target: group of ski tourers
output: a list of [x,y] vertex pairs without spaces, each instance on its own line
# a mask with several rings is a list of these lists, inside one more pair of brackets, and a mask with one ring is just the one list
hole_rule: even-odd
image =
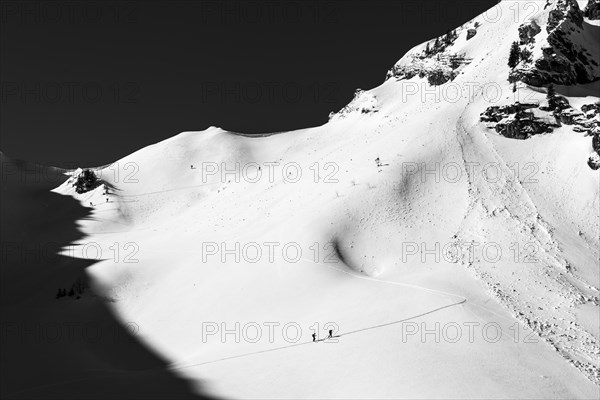
[[[317,340],[316,332],[312,334],[313,343],[314,342],[318,341]],[[329,333],[328,338],[328,339],[333,337],[333,330],[329,330],[328,333]]]
[[[110,202],[109,201],[109,195],[108,188],[105,188],[104,193],[103,191],[103,195],[107,196],[106,199],[106,203]],[[94,206],[93,202],[90,202],[90,207],[94,207]]]

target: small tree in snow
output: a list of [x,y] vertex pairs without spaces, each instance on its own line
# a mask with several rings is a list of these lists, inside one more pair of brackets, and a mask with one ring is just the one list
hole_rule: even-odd
[[512,43],[509,56],[508,63],[509,67],[514,69],[519,62],[520,60],[520,50],[518,42],[516,42],[516,41]]
[[556,93],[555,89],[553,84],[552,83],[548,86],[546,100],[547,98],[548,105],[551,110],[554,110],[558,105]]
[[77,177],[73,185],[75,188],[77,193],[84,193],[91,190],[95,188],[101,184],[101,182],[92,170],[86,169],[81,172]]

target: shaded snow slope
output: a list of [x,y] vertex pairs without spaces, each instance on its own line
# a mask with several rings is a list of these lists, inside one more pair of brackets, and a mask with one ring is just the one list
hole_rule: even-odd
[[95,261],[57,255],[63,247],[83,238],[75,221],[89,217],[89,211],[73,198],[51,192],[52,188],[65,179],[65,171],[8,158],[0,153],[1,174],[0,209],[1,225],[0,244],[2,256],[0,270],[0,332],[2,349],[0,359],[0,397],[17,399],[48,398],[74,399],[91,398],[198,398],[185,381],[167,369],[167,362],[135,338],[135,323],[121,324],[101,298],[86,291],[76,296],[55,297],[58,288],[68,288],[79,280],[85,281],[85,269]]
[[[412,48],[380,87],[357,93],[357,98],[323,126],[264,137],[248,137],[212,127],[202,132],[187,132],[143,149],[96,172],[105,184],[84,194],[76,194],[70,181],[55,189],[93,207],[91,219],[79,221],[87,237],[81,239],[75,255],[89,258],[90,242],[103,260],[90,267],[96,290],[101,291],[124,321],[136,321],[142,338],[172,362],[173,369],[187,378],[206,381],[212,393],[228,397],[463,398],[592,398],[598,396],[599,226],[598,173],[586,165],[592,139],[565,126],[523,141],[499,136],[478,118],[489,105],[507,105],[519,100],[545,103],[545,90],[520,84],[513,94],[507,63],[511,43],[519,39],[519,25],[548,14],[542,1],[533,15],[528,2],[505,2],[457,30],[457,37],[443,51],[464,58],[446,84],[432,86],[430,76],[404,70],[428,44]],[[316,322],[322,339],[330,322],[338,343],[311,342]],[[422,59],[427,71],[447,68],[449,57]],[[478,32],[467,41],[468,28]]]

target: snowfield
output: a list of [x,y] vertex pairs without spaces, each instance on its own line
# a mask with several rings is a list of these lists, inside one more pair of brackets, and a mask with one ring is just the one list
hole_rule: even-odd
[[[62,252],[70,257],[99,260],[87,269],[95,293],[107,303],[122,322],[139,326],[136,337],[169,362],[169,371],[192,382],[199,393],[232,398],[599,398],[600,232],[599,173],[586,165],[593,140],[567,125],[522,141],[499,135],[479,118],[488,106],[522,102],[546,104],[546,89],[508,83],[510,43],[519,39],[519,26],[535,17],[544,36],[548,11],[542,2],[505,2],[456,30],[457,38],[444,52],[466,57],[455,79],[433,87],[425,76],[389,77],[382,85],[364,92],[323,126],[253,138],[215,127],[200,132],[185,132],[136,152],[108,166],[94,170],[104,184],[86,193],[76,193],[72,185],[79,171],[54,191],[90,207],[91,215],[77,222],[84,235]],[[582,87],[556,88],[574,106],[597,102],[599,92]],[[425,49],[425,43],[415,47],[398,62],[402,66]],[[468,28],[478,32],[467,41]]]

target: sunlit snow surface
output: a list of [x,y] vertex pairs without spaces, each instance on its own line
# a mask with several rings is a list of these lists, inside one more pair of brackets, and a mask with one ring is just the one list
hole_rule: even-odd
[[[516,94],[507,80],[510,42],[518,39],[518,26],[531,16],[531,2],[507,2],[457,29],[458,38],[448,51],[463,52],[471,61],[453,82],[433,88],[417,76],[409,80],[392,79],[367,92],[323,126],[258,138],[247,137],[213,127],[201,132],[186,132],[138,151],[97,172],[111,187],[107,197],[102,187],[78,196],[68,182],[56,189],[93,205],[93,218],[79,222],[86,235],[75,255],[98,244],[104,259],[88,269],[97,286],[123,321],[139,325],[139,338],[167,357],[176,373],[201,383],[216,395],[245,398],[597,398],[598,339],[599,237],[599,175],[586,165],[592,140],[566,126],[524,141],[504,138],[478,120],[487,106],[545,100],[545,92],[520,85]],[[593,92],[569,97],[572,105],[596,102]],[[311,335],[318,325],[319,340],[326,337],[329,322],[338,338],[313,343]],[[466,30],[479,22],[476,36],[466,41]],[[424,49],[425,43],[411,50],[403,59]],[[544,22],[542,1],[535,16]]]

